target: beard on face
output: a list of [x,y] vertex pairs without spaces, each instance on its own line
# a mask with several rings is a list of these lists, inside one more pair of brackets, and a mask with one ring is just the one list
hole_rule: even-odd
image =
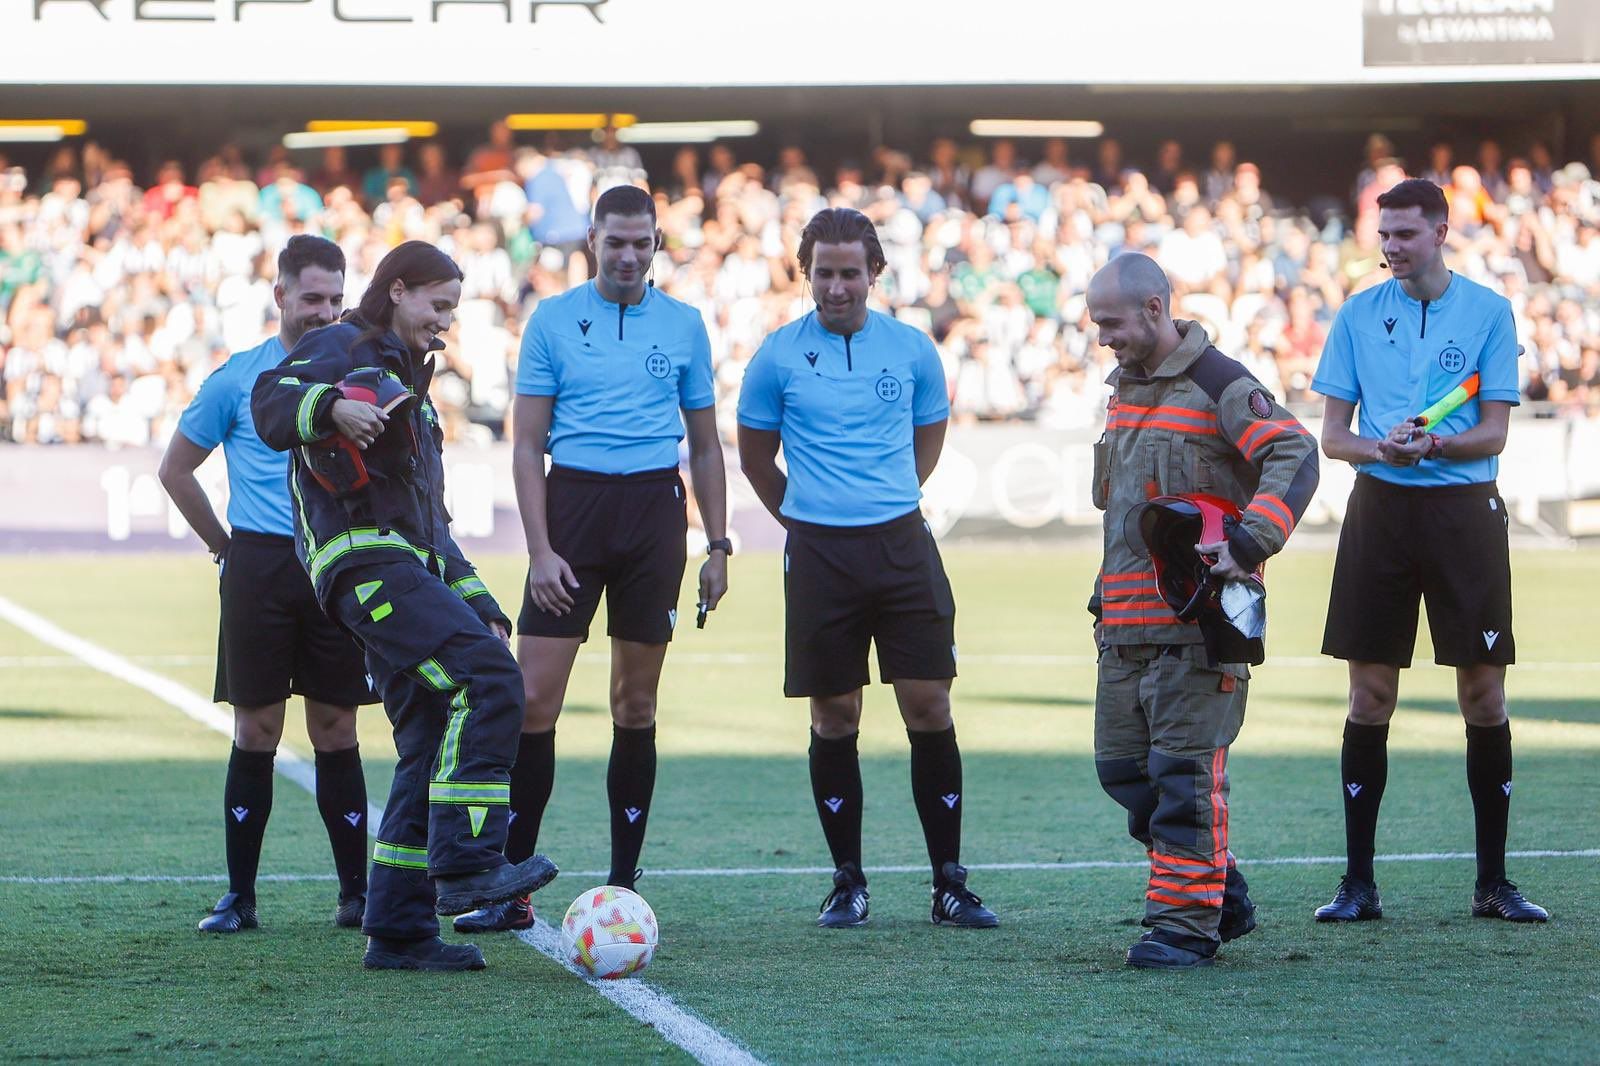
[[311,315],[289,320],[287,331],[291,347],[301,339],[309,332],[324,325],[319,316]]

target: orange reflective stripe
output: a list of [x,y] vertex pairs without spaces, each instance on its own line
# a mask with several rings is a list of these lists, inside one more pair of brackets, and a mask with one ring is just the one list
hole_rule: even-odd
[[1146,893],[1148,899],[1178,907],[1184,907],[1199,906],[1221,908],[1223,902],[1220,895],[1215,898],[1187,898],[1169,895],[1151,890]]
[[1292,518],[1288,522],[1275,510],[1267,506],[1253,502],[1246,508],[1246,512],[1254,512],[1266,518],[1281,530],[1286,537],[1292,532]]
[[1161,610],[1169,609],[1164,600],[1157,599],[1135,600],[1117,600],[1105,603],[1103,609],[1107,611],[1122,611],[1152,609]]
[[1154,571],[1148,571],[1101,575],[1102,584],[1112,584],[1136,581],[1153,580],[1155,576]]
[[1224,887],[1220,884],[1196,883],[1185,884],[1159,879],[1152,877],[1149,881],[1150,886],[1168,889],[1179,892],[1201,895],[1205,894],[1222,893]]
[[1216,421],[1216,413],[1209,411],[1177,405],[1160,405],[1152,407],[1146,407],[1124,403],[1117,404],[1117,411],[1130,411],[1141,414],[1156,413],[1176,414],[1191,417],[1202,420]]
[[1222,885],[1227,879],[1227,870],[1210,868],[1205,874],[1191,874],[1183,869],[1174,869],[1156,862],[1150,866],[1150,877],[1170,877],[1190,885]]
[[1150,855],[1152,860],[1176,866],[1198,867],[1205,870],[1209,870],[1214,868],[1211,862],[1204,860],[1177,857],[1151,850]]
[[1211,797],[1212,809],[1212,834],[1219,865],[1225,869],[1227,845],[1226,804],[1222,796],[1222,788],[1225,781],[1225,763],[1226,747],[1217,749],[1213,756]]
[[1119,416],[1110,423],[1109,428],[1147,429],[1152,428],[1165,429],[1188,433],[1217,433],[1218,429],[1215,424],[1179,422],[1164,418],[1151,417],[1140,419],[1126,419]]
[[1259,508],[1251,507],[1246,509],[1261,514],[1278,527],[1283,534],[1287,537],[1291,532],[1290,527],[1284,523],[1282,519],[1272,512]]
[[1259,493],[1252,499],[1250,507],[1259,507],[1274,511],[1291,524],[1295,523],[1292,511],[1282,499],[1273,495],[1265,493]]
[[1293,431],[1303,435],[1310,435],[1296,420],[1284,420],[1272,422],[1257,422],[1239,438],[1237,446],[1245,458],[1250,459],[1261,445],[1287,431]]
[[1180,622],[1175,615],[1168,614],[1164,616],[1146,615],[1127,617],[1102,617],[1102,625],[1124,626],[1131,625],[1158,625],[1189,624]]

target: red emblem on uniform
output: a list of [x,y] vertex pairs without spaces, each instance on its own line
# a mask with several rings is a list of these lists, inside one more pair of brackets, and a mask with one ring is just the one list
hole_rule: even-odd
[[1257,418],[1267,418],[1272,414],[1274,403],[1272,399],[1264,390],[1257,388],[1250,392],[1247,399],[1249,409]]

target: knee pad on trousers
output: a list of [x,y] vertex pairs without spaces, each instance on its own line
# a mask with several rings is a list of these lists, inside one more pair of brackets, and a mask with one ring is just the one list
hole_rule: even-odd
[[1128,827],[1130,835],[1148,847],[1151,842],[1150,823],[1157,807],[1157,795],[1151,785],[1139,760],[1135,758],[1096,760],[1096,769],[1103,790],[1128,811]]
[[1151,832],[1155,837],[1178,845],[1195,846],[1200,838],[1199,812],[1197,782],[1199,763],[1193,759],[1175,757],[1152,749],[1149,758],[1149,774],[1155,784],[1158,797],[1155,811],[1151,819]]

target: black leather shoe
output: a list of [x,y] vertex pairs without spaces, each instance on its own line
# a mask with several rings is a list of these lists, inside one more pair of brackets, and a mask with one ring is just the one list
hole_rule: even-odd
[[258,928],[259,922],[254,902],[244,903],[237,893],[229,892],[220,899],[208,916],[200,921],[197,928],[200,932],[235,933],[242,930]]
[[1256,928],[1255,906],[1248,896],[1248,885],[1235,866],[1227,869],[1224,897],[1218,931],[1220,940],[1225,943],[1246,935]]
[[366,901],[365,894],[358,893],[350,896],[340,897],[333,922],[338,928],[361,928],[363,924]]
[[452,923],[457,933],[484,933],[532,928],[536,920],[534,910],[528,897],[522,896],[485,907],[456,917]]
[[439,971],[482,970],[486,964],[480,949],[474,944],[448,944],[436,937],[419,940],[396,940],[370,936],[362,965],[368,969]]
[[1549,915],[1546,909],[1526,899],[1514,884],[1504,878],[1488,886],[1476,888],[1470,910],[1475,917],[1497,918],[1506,921],[1522,923],[1548,921]]
[[1128,949],[1125,963],[1132,968],[1153,969],[1184,970],[1210,966],[1214,963],[1213,954],[1168,942],[1158,932],[1145,935]]
[[1315,911],[1314,918],[1320,922],[1351,922],[1381,919],[1383,913],[1378,889],[1375,883],[1367,883],[1345,874],[1341,879],[1334,899]]
[[954,862],[947,862],[943,866],[932,890],[931,922],[937,925],[945,924],[968,928],[993,928],[999,926],[999,919],[992,911],[983,906],[982,900],[966,888],[967,869]]
[[534,855],[518,864],[504,864],[487,871],[458,876],[436,878],[436,914],[462,914],[510,899],[526,896],[548,884],[558,874],[558,868],[546,856]]
[[824,900],[817,921],[818,926],[824,928],[844,928],[861,926],[868,922],[869,896],[864,875],[857,863],[845,863],[833,873],[834,888]]

